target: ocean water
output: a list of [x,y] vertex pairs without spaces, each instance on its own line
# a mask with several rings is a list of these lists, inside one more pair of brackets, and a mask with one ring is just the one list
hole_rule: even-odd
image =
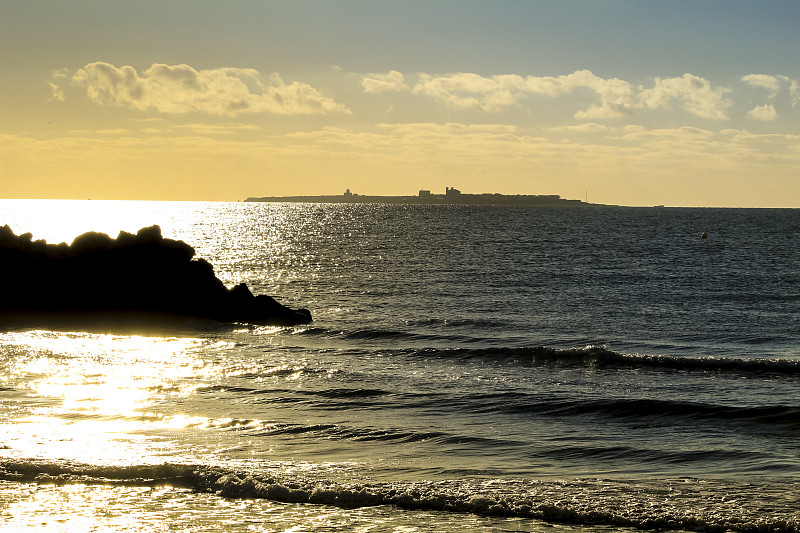
[[199,323],[159,324],[137,331],[0,330],[0,529],[6,531],[393,531],[590,532],[635,529],[694,531],[800,531],[800,210],[585,207],[557,208],[514,207],[5,200],[0,201],[0,223],[56,244],[91,230],[115,234],[159,223],[165,236],[189,242],[228,286],[245,281],[256,294],[270,294],[287,306],[310,308],[314,322],[294,329]]

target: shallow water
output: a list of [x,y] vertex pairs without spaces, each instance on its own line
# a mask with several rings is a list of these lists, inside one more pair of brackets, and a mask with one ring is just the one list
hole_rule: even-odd
[[189,242],[228,286],[243,281],[287,305],[311,309],[315,322],[295,329],[188,323],[136,332],[4,331],[0,342],[0,517],[18,529],[108,530],[353,531],[562,531],[632,528],[798,531],[800,522],[800,212],[792,210],[577,208],[136,202],[0,201],[1,222],[50,242],[69,241],[83,231],[132,231],[157,222],[165,236]]

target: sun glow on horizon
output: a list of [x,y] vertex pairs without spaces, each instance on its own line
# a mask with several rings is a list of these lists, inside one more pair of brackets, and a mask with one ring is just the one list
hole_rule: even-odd
[[[347,188],[369,195],[406,195],[452,185],[471,193],[552,194],[581,200],[589,189],[596,203],[628,205],[800,207],[800,75],[791,52],[799,47],[797,31],[784,25],[799,13],[792,3],[766,9],[745,5],[735,9],[720,1],[664,6],[631,2],[506,3],[502,11],[488,1],[459,5],[460,19],[454,24],[448,2],[385,4],[365,12],[359,0],[337,3],[335,9],[322,3],[257,4],[234,2],[240,9],[225,10],[214,4],[199,6],[191,26],[175,8],[147,0],[131,10],[111,5],[105,25],[120,32],[102,51],[90,51],[62,36],[98,32],[83,21],[94,1],[65,13],[55,5],[46,15],[21,3],[7,8],[10,22],[0,44],[12,60],[4,67],[0,155],[3,198],[38,198],[237,201],[252,196],[339,194]],[[135,52],[124,38],[139,21],[156,20],[169,31],[153,35],[153,44]],[[53,46],[23,46],[33,37],[22,31],[31,19],[51,29],[37,36]],[[725,31],[701,21],[723,18]],[[568,26],[571,46],[559,46]],[[381,39],[375,39],[373,24],[383,28]],[[58,54],[42,57],[43,49],[58,49]],[[414,28],[400,24],[413,14]],[[188,51],[178,43],[197,43]],[[344,31],[349,39],[332,38]]]

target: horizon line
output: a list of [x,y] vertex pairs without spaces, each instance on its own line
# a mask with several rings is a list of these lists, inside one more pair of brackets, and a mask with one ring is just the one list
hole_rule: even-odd
[[[0,198],[0,201],[66,201],[85,202],[89,201],[104,202],[160,202],[213,203],[259,203],[257,202],[248,202],[244,199],[229,200],[183,199],[152,199],[130,198],[36,198],[24,197],[26,198]],[[633,205],[596,203],[577,200],[582,204],[589,206],[604,207],[635,208],[692,209],[800,209],[800,206],[754,206],[738,205],[734,206],[718,205]],[[343,196],[334,194],[314,195],[298,195],[251,197],[249,198],[287,198],[310,197],[329,197],[338,198]],[[389,198],[416,197],[411,195],[374,195],[360,194],[357,196],[372,197],[385,197]],[[475,195],[486,194],[496,194],[494,193],[462,193]],[[521,194],[518,196],[543,196]],[[314,203],[326,203],[324,202],[310,202]],[[524,206],[510,206],[514,207],[526,207]],[[494,206],[498,207],[508,207],[506,206]]]

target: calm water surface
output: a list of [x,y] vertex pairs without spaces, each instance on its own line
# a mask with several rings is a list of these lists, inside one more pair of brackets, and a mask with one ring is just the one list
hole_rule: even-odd
[[219,203],[28,201],[0,202],[0,223],[56,244],[93,229],[113,235],[158,223],[165,237],[184,240],[214,265],[216,274],[229,286],[243,281],[287,305],[311,309],[315,322],[297,329],[239,325],[160,327],[134,332],[0,331],[0,518],[10,530],[273,531],[603,531],[630,528],[682,530],[800,531],[800,210],[583,208]]

